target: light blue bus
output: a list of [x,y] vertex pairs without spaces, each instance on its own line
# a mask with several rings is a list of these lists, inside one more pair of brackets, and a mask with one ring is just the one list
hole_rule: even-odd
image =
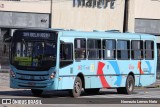
[[83,88],[86,93],[92,94],[98,93],[101,88],[113,88],[117,89],[117,92],[121,94],[131,94],[133,91],[135,86],[148,86],[156,81],[157,52],[156,40],[153,35],[145,34],[126,33],[122,33],[114,31],[105,31],[97,32],[99,31],[88,32],[65,30],[60,30],[52,29],[48,30],[40,29],[35,30],[27,29],[20,30],[16,30],[13,35],[11,46],[10,59],[10,88],[27,89],[31,89],[32,93],[37,96],[41,95],[44,90],[68,90],[73,97],[79,97]]

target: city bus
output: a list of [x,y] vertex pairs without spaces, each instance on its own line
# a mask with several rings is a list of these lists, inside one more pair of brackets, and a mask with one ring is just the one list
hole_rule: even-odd
[[41,96],[44,90],[67,90],[71,96],[75,97],[79,97],[83,91],[89,94],[95,94],[99,92],[103,88],[113,88],[117,89],[117,93],[122,94],[132,94],[135,87],[147,86],[154,83],[156,80],[157,52],[156,40],[154,36],[149,34],[127,33],[123,33],[115,31],[94,31],[92,32],[86,31],[66,30],[60,29],[23,29],[19,30],[16,30],[13,34],[11,45],[10,54],[10,87],[18,89],[30,89],[34,96]]

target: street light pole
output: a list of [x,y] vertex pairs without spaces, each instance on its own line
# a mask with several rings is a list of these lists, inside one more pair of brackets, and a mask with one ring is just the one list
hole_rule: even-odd
[[49,28],[53,27],[52,26],[52,12],[53,0],[51,0],[50,5],[50,19]]
[[125,0],[124,7],[124,14],[123,27],[123,32],[127,32],[128,30],[128,14],[129,4],[129,0]]

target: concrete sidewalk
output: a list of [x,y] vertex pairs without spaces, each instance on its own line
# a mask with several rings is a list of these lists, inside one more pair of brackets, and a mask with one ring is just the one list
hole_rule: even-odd
[[10,69],[6,68],[7,69],[0,69],[0,73],[9,73]]
[[156,83],[154,84],[160,87],[160,79],[157,79]]
[[157,79],[155,83],[147,87],[151,87],[160,88],[160,79]]

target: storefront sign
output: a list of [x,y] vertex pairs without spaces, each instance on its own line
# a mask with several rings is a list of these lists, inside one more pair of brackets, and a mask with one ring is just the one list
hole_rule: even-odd
[[97,7],[98,8],[105,8],[109,6],[110,3],[110,8],[112,8],[113,10],[114,6],[116,0],[73,0],[73,6],[76,7],[81,7],[79,6],[83,7],[87,7],[92,8],[90,7],[95,8]]

